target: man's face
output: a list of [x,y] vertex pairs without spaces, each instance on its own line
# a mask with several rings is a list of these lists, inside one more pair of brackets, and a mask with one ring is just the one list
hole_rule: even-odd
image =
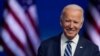
[[67,10],[63,13],[63,14],[61,22],[61,25],[63,28],[65,36],[66,36],[70,39],[74,38],[81,28],[82,26],[83,21],[81,20],[83,20],[82,17],[82,11],[79,10],[69,9]]

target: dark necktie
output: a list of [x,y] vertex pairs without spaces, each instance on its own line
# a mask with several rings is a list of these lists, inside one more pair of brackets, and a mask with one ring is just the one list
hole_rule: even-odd
[[72,50],[71,52],[72,47],[71,49],[71,42],[73,41],[68,41],[66,42],[67,44],[65,50],[64,56],[72,56]]

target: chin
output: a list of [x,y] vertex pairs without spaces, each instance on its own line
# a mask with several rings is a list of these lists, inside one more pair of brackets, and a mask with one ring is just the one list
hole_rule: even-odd
[[76,34],[74,31],[73,33],[65,32],[65,35],[68,37],[73,38],[77,35]]
[[67,36],[68,39],[71,40],[75,37],[73,36]]
[[68,37],[73,38],[77,35],[75,34],[67,34]]

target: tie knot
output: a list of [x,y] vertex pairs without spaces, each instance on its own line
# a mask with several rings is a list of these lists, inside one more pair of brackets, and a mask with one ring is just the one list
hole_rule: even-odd
[[69,40],[67,41],[65,42],[67,43],[71,43],[73,41]]

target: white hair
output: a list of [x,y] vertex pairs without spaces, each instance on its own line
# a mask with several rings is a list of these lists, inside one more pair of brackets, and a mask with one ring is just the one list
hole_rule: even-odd
[[80,10],[82,13],[82,19],[84,22],[84,12],[83,8],[78,5],[74,4],[70,4],[66,6],[65,6],[61,13],[61,20],[63,16],[63,14],[66,10],[70,8]]

